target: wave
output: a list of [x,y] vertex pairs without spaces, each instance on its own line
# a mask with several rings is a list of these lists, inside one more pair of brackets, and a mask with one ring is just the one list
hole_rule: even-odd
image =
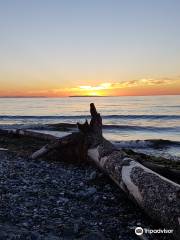
[[[19,120],[24,119],[87,119],[85,118],[89,119],[91,117],[88,115],[70,115],[72,116],[64,115],[44,116],[37,116],[31,115],[33,116],[13,115],[0,115],[0,119],[4,119],[2,120],[9,119],[15,119]],[[180,120],[180,115],[102,115],[102,118],[105,119],[141,119],[158,120],[156,119],[172,120],[172,119],[176,120]]]
[[171,119],[180,120],[180,115],[104,115],[106,116],[101,116],[106,119],[106,118],[111,119],[111,118],[114,119],[112,118],[117,119],[133,119],[131,120],[136,119],[146,119],[153,120],[162,119],[166,120],[167,118],[167,120]]
[[149,126],[145,126],[129,125],[103,125],[103,129],[110,130],[123,130],[140,131],[180,131],[180,127],[179,126],[171,127],[165,127]]
[[[109,132],[110,131],[116,132],[123,131],[147,131],[162,132],[160,131],[167,132],[179,132],[180,130],[180,126],[174,126],[170,127],[162,126],[164,127],[156,126],[150,126],[142,125],[144,126],[130,125],[119,125],[103,124],[103,128],[104,130]],[[36,122],[38,123],[28,123],[8,124],[2,123],[0,124],[1,128],[7,127],[14,128],[22,128],[41,129],[48,129],[53,130],[66,128],[64,129],[73,129],[77,128],[77,124],[75,123],[57,123],[43,124],[42,122],[40,123]]]
[[[164,127],[150,126],[146,126],[128,125],[117,125],[107,124],[103,124],[103,129],[109,131],[121,131],[125,130],[125,131],[129,130],[134,131],[180,131],[180,126],[170,127]],[[47,125],[51,129],[59,127],[63,128],[76,128],[77,126],[76,124],[72,123],[59,123],[55,124],[51,124]]]
[[158,148],[156,149],[160,148],[175,147],[180,147],[180,142],[176,141],[165,140],[161,139],[150,139],[148,140],[139,140],[121,141],[114,141],[114,144],[119,148]]

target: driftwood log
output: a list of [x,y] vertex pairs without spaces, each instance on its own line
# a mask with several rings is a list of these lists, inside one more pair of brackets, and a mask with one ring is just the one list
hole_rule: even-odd
[[[55,154],[60,155],[61,160],[62,159],[66,159],[74,161],[78,158],[79,159],[83,162],[86,158],[87,154],[86,155],[87,150],[86,148],[86,144],[84,144],[84,135],[80,132],[75,132],[64,137],[57,139],[53,141],[49,144],[47,144],[40,149],[33,153],[30,157],[32,159],[36,159],[43,156],[47,154],[51,151],[55,151],[54,155]],[[54,157],[57,158],[57,157],[58,156]]]
[[64,137],[59,138],[50,134],[40,132],[31,130],[21,129],[0,129],[0,136],[9,136],[10,138],[15,137],[27,137],[29,138],[43,140],[51,143],[49,143],[45,145],[40,149],[34,152],[30,157],[30,159],[36,159],[42,157],[52,151],[52,155],[57,154],[57,156],[54,156],[53,159],[57,159],[60,154],[60,159],[66,159],[70,160],[75,161],[75,159],[79,159],[83,161],[87,158],[87,154],[86,144],[84,144],[85,140],[84,139],[84,134],[80,132],[75,132]]
[[[83,124],[77,124],[78,126],[79,132],[71,134],[60,139],[54,138],[52,143],[45,146],[39,150],[32,154],[31,158],[35,159],[55,149],[60,151],[65,148],[67,151],[71,151],[73,145],[73,149],[78,149],[77,153],[78,157],[84,159],[88,157],[96,163],[96,165],[109,175],[112,180],[135,202],[153,219],[159,222],[162,226],[173,230],[173,235],[175,239],[179,239],[180,233],[180,185],[168,179],[147,167],[146,167],[124,151],[118,149],[111,143],[102,136],[102,120],[100,115],[96,110],[94,104],[90,104],[90,108],[91,118],[90,125],[87,121]],[[143,163],[143,158],[141,162]]]
[[90,129],[89,139],[91,139],[89,143],[88,150],[88,156],[101,168],[105,171],[118,186],[146,212],[149,216],[159,222],[164,226],[170,229],[174,230],[174,235],[178,240],[180,237],[180,185],[164,177],[144,166],[138,162],[131,158],[123,151],[116,149],[114,145],[102,137],[102,123],[100,115],[97,113],[95,108],[93,104],[91,104],[91,113],[92,119],[89,127]]
[[45,140],[49,140],[54,141],[52,140],[57,140],[58,138],[49,134],[46,134],[34,131],[23,129],[0,129],[0,135],[5,135],[18,136],[22,136],[35,138]]
[[102,134],[102,120],[100,115],[96,110],[94,104],[90,104],[91,119],[90,124],[86,121],[83,125],[78,123],[79,132],[69,135],[61,140],[57,141],[51,145],[47,145],[32,155],[32,158],[36,158],[46,153],[54,148],[61,148],[63,144],[68,146],[74,142],[76,147],[84,145],[83,151],[87,153],[88,157],[96,163],[102,170],[106,172],[115,183],[132,199],[153,219],[159,222],[163,226],[173,230],[175,238],[179,240],[180,232],[180,185],[174,182],[151,170],[135,160],[122,150],[118,150],[115,146],[104,138]]

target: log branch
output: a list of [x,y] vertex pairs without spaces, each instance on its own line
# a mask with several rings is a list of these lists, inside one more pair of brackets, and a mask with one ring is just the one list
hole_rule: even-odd
[[[77,149],[79,145],[82,145],[82,141],[84,140],[84,135],[80,132],[76,132],[78,133],[73,133],[61,138],[56,139],[55,141],[42,147],[42,148],[33,153],[30,157],[32,159],[36,159],[41,157],[45,155],[51,151],[56,150],[60,151],[65,148],[68,150],[66,151],[72,151],[73,146],[75,146]],[[82,148],[83,150],[83,147]]]
[[21,129],[0,129],[0,135],[18,136],[25,136],[34,138],[44,140],[57,140],[58,138],[49,134],[42,133],[34,131]]

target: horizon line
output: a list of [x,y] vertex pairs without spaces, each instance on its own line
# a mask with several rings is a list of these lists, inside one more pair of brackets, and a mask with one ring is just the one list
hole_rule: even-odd
[[98,96],[88,95],[82,95],[81,97],[81,95],[59,96],[0,96],[0,98],[69,98],[84,97],[82,98],[87,97],[88,99],[88,97],[92,98],[93,97],[135,97],[142,96],[146,97],[151,96],[180,96],[180,92],[179,94],[154,94],[142,95],[144,94],[140,95],[115,95],[117,96],[111,95],[104,96],[96,95]]

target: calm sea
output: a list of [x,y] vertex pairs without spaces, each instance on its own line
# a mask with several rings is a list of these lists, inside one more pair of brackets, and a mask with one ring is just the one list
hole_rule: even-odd
[[[55,98],[0,98],[0,127],[7,128],[20,128],[22,127],[37,128],[39,124],[56,123],[75,123],[78,121],[83,122],[86,118],[89,119],[89,104],[93,101],[96,105],[97,109],[101,114],[103,118],[104,128],[104,135],[110,140],[116,142],[117,145],[124,147],[129,147],[139,149],[143,151],[152,151],[157,154],[168,154],[180,157],[180,96],[140,96],[136,97],[99,97]],[[151,141],[157,139],[170,140],[168,141]]]

